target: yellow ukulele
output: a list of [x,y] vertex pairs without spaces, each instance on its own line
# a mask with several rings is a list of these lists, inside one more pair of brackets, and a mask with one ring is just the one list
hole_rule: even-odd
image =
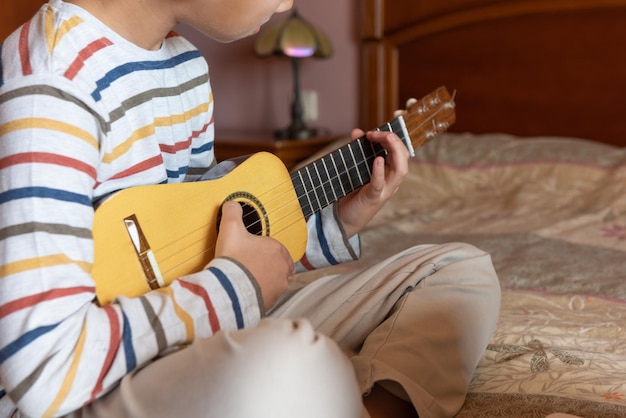
[[[255,154],[242,161],[229,160],[217,165],[210,173],[211,180],[167,185],[156,185],[133,187],[116,193],[101,204],[96,211],[93,229],[95,244],[95,260],[92,274],[96,283],[96,292],[100,304],[108,304],[121,295],[134,297],[167,285],[177,278],[203,269],[213,257],[221,205],[226,201],[235,200],[244,208],[244,222],[250,232],[273,237],[285,245],[295,262],[304,255],[307,239],[306,218],[369,182],[371,175],[370,169],[376,156],[386,154],[385,149],[363,137],[356,140],[290,174],[280,160],[272,154],[263,152]],[[406,109],[404,113],[378,129],[395,132],[405,143],[413,156],[413,149],[445,131],[455,120],[454,102],[446,88],[442,86]]]

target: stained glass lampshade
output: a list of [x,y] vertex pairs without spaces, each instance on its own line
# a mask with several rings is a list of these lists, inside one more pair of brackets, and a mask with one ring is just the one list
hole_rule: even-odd
[[291,112],[291,123],[286,129],[275,131],[275,137],[282,139],[304,139],[316,136],[318,131],[307,127],[303,119],[303,110],[300,86],[300,59],[311,57],[323,58],[328,57],[332,54],[332,46],[327,36],[320,30],[299,15],[296,10],[286,20],[267,27],[258,35],[255,41],[255,52],[259,57],[276,56],[283,56],[291,59],[293,70],[293,98]]

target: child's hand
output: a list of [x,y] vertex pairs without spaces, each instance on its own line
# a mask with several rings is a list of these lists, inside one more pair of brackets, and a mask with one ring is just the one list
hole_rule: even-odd
[[286,248],[278,241],[269,237],[252,234],[247,231],[242,219],[243,211],[240,205],[235,202],[225,202],[222,208],[222,218],[220,224],[220,231],[217,239],[215,257],[227,257],[236,260],[248,269],[255,278],[261,289],[266,310],[271,308],[286,290],[288,285],[288,276],[295,273],[295,266]]
[[[408,167],[409,151],[396,134],[388,132],[373,131],[367,133],[367,138],[371,141],[379,143],[386,149],[388,153],[386,160],[382,157],[377,157],[373,163],[371,181],[360,189],[341,199],[338,203],[339,217],[349,238],[357,233],[368,223],[384,204],[397,190],[408,173]],[[351,138],[356,139],[364,134],[362,130],[354,130]]]

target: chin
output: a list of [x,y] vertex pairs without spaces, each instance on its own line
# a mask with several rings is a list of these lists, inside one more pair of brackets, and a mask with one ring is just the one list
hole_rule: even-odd
[[226,44],[234,42],[248,37],[254,34],[252,33],[247,33],[243,34],[205,34],[218,42]]

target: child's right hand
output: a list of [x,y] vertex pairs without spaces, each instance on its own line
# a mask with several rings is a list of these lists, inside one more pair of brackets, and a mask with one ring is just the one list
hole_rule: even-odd
[[226,202],[222,207],[222,216],[216,246],[215,256],[230,258],[236,260],[248,269],[255,278],[261,289],[266,311],[275,305],[278,299],[287,289],[289,276],[295,273],[295,266],[287,249],[278,241],[270,237],[251,234],[246,228],[242,220],[243,210],[237,202]]

